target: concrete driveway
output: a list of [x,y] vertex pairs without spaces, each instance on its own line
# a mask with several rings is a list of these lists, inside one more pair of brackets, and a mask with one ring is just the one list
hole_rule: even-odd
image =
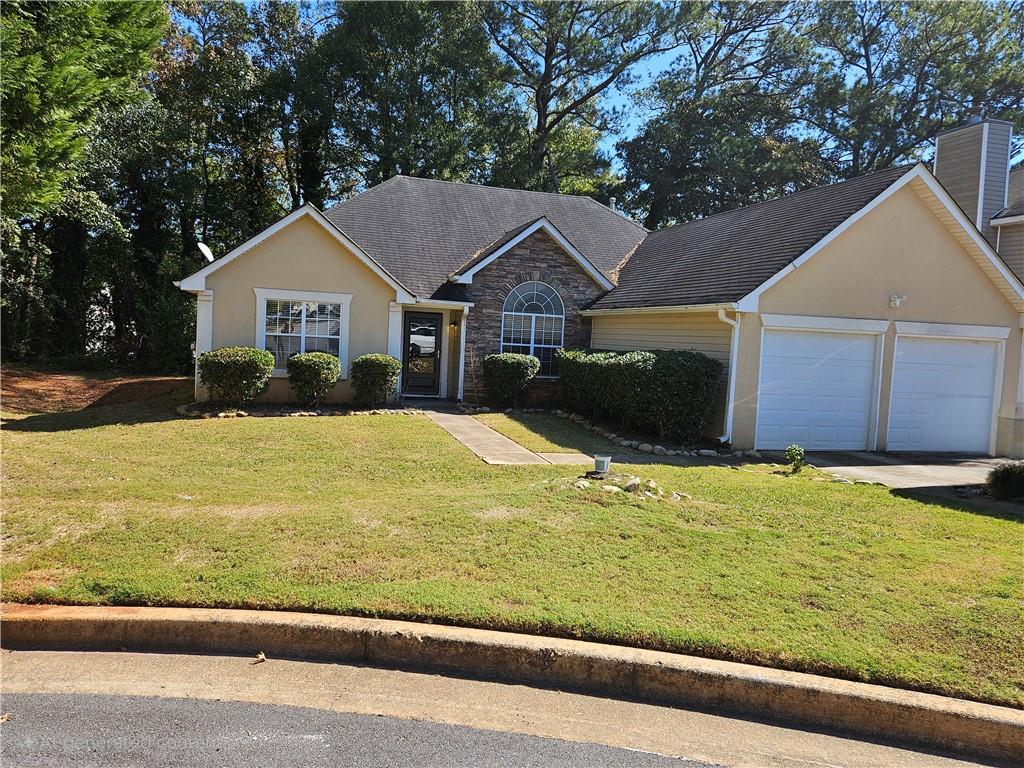
[[984,484],[990,470],[1005,460],[944,454],[890,454],[859,452],[811,452],[806,456],[809,464],[850,480],[880,483],[891,488],[904,489],[953,488],[960,486]]

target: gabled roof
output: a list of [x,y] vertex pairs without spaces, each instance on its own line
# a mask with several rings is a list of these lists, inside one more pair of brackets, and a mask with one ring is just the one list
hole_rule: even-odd
[[686,308],[731,306],[741,311],[757,311],[759,295],[816,254],[857,221],[904,186],[913,186],[1018,312],[1024,312],[1024,287],[945,189],[922,163],[875,172],[833,185],[808,190],[650,234],[621,269],[618,286],[590,306],[588,313],[650,308]]
[[327,210],[324,215],[418,296],[427,297],[444,290],[449,277],[501,238],[543,217],[555,228],[610,282],[617,264],[648,234],[646,229],[590,198],[397,176]]
[[914,167],[907,165],[868,174],[845,182],[794,193],[781,198],[722,213],[650,233],[620,270],[617,288],[591,305],[594,310],[625,308],[721,304],[738,301],[795,260]]
[[177,283],[182,291],[199,292],[206,290],[205,280],[208,275],[233,261],[289,225],[302,218],[309,217],[315,221],[365,265],[395,290],[399,301],[413,301],[415,296],[398,279],[331,222],[313,205],[305,204],[247,240],[225,255],[219,258]]
[[505,233],[494,242],[474,256],[451,277],[451,282],[462,284],[471,284],[475,274],[521,242],[537,232],[544,232],[558,243],[569,256],[597,283],[606,290],[611,290],[615,284],[603,273],[560,231],[544,217],[540,217]]

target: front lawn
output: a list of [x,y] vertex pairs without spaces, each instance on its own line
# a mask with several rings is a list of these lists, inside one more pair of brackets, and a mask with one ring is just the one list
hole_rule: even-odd
[[567,419],[547,413],[488,413],[475,416],[478,420],[530,450],[539,453],[636,453],[636,451],[621,447]]
[[571,486],[575,471],[565,466],[487,466],[424,417],[401,415],[184,420],[174,418],[172,404],[160,402],[7,419],[3,436],[3,597],[8,600],[288,608],[429,620],[590,638],[806,670],[1019,706],[1024,705],[1024,526],[1018,521],[895,497],[882,487],[834,484],[811,472],[792,477],[714,467],[631,466],[632,471],[693,497],[683,502],[655,501]]

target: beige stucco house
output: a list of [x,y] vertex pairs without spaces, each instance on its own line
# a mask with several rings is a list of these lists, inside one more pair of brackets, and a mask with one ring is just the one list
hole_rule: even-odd
[[[783,448],[793,442],[815,450],[944,451],[1024,456],[1024,285],[1024,189],[1014,191],[1020,171],[1009,174],[1010,126],[998,121],[980,121],[938,136],[937,176],[923,164],[894,168],[652,233],[591,199],[397,177],[324,212],[306,205],[179,284],[198,296],[196,353],[227,345],[253,345],[273,350],[282,370],[289,354],[318,348],[340,356],[342,376],[332,398],[349,398],[348,369],[351,359],[368,352],[387,352],[404,361],[401,386],[404,396],[473,397],[479,389],[479,361],[487,353],[504,350],[533,354],[542,360],[541,385],[557,380],[552,353],[561,346],[609,349],[696,349],[725,363],[719,434],[736,448]],[[266,398],[289,399],[287,379],[277,377]]]

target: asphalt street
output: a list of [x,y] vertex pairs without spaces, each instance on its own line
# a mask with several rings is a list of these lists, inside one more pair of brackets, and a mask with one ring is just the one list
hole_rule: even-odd
[[148,697],[63,694],[11,694],[3,696],[2,708],[11,718],[0,727],[0,760],[5,768],[47,766],[54,768],[201,766],[279,766],[316,768],[320,766],[416,766],[421,768],[459,766],[556,766],[573,767],[614,766],[644,768],[701,768],[710,764],[597,745],[389,717],[340,713],[290,706]]

